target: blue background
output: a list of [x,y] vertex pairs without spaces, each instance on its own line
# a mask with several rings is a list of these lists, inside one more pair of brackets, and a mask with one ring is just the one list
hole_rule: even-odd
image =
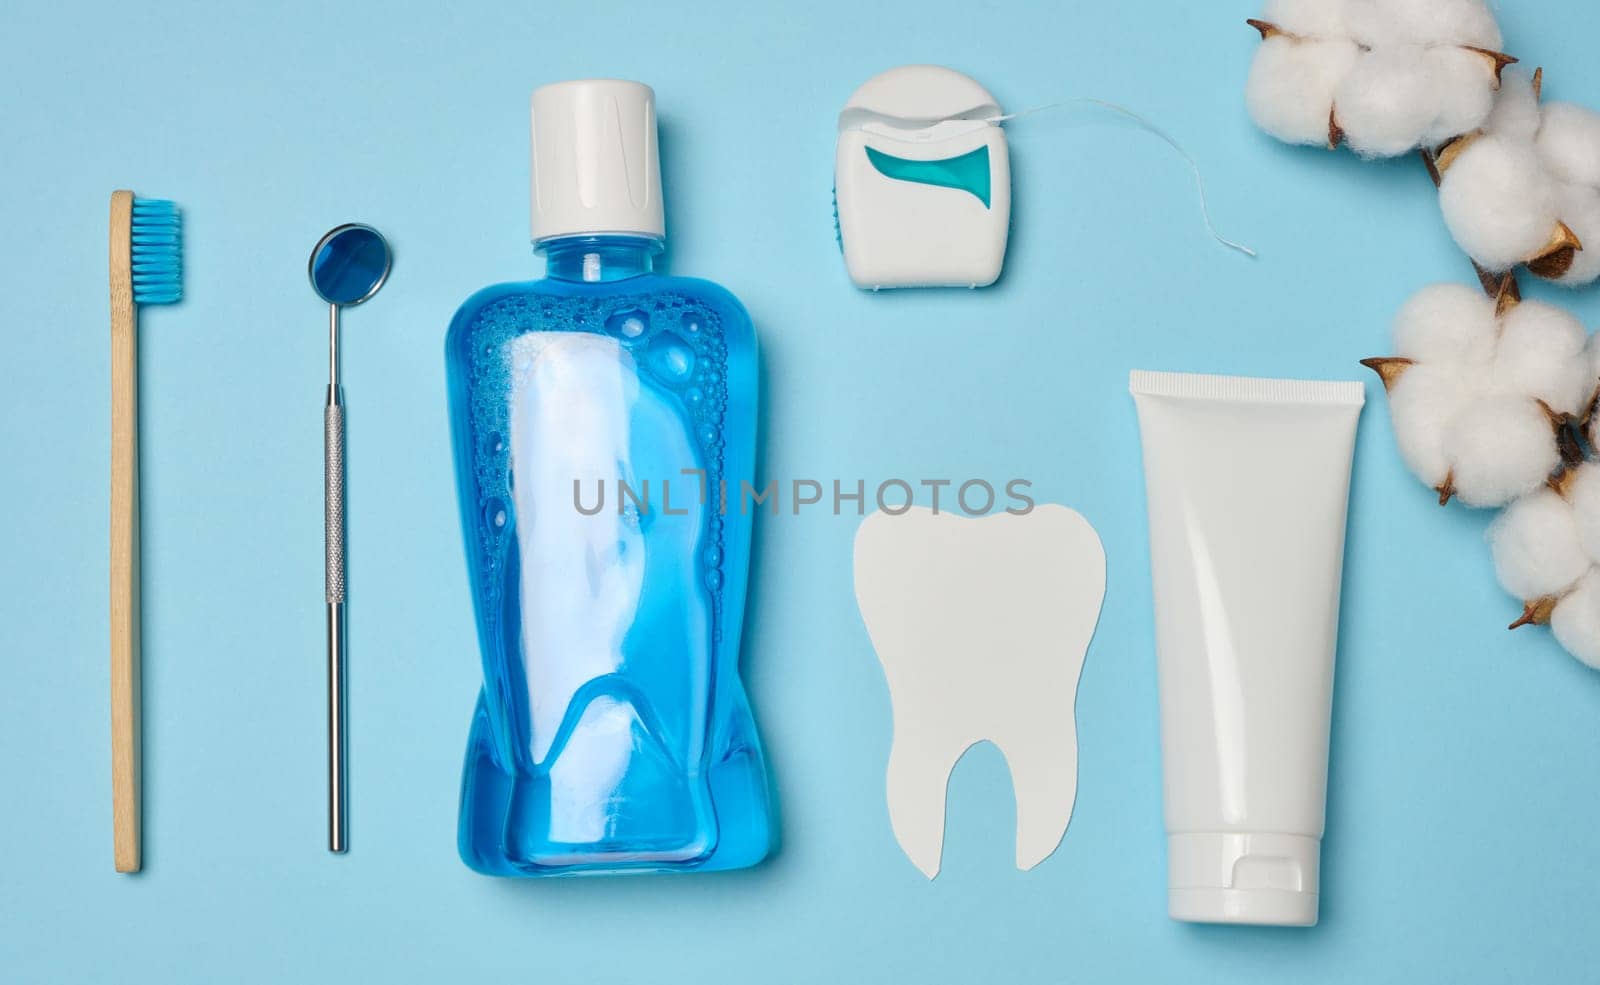
[[[550,982],[830,981],[1593,981],[1600,972],[1600,676],[1565,656],[1543,630],[1504,631],[1518,606],[1496,588],[1481,534],[1489,515],[1438,506],[1398,463],[1381,393],[1370,379],[1351,507],[1320,927],[1303,931],[1187,927],[1167,920],[1152,622],[1137,432],[1125,381],[1130,367],[1359,379],[1358,358],[1385,352],[1389,316],[1420,286],[1472,275],[1445,233],[1423,167],[1280,146],[1253,130],[1241,108],[1253,3],[720,2],[682,4],[350,3],[94,5],[9,1],[0,12],[0,204],[0,462],[0,981],[516,980]],[[1078,695],[1081,773],[1077,814],[1058,853],[1030,874],[1013,871],[1013,805],[1002,757],[980,746],[954,772],[943,875],[927,884],[893,842],[882,798],[891,724],[886,688],[852,601],[849,548],[858,520],[818,511],[759,524],[744,665],[781,799],[782,849],[762,868],[724,875],[523,883],[474,876],[454,854],[458,772],[479,674],[449,460],[441,338],[453,308],[480,285],[537,273],[527,246],[527,93],[539,83],[598,74],[642,78],[658,89],[673,271],[717,278],[746,301],[764,342],[764,474],[773,478],[1025,477],[1096,524],[1109,554],[1109,595]],[[1152,136],[1098,109],[1043,113],[1010,125],[1017,206],[1004,281],[988,291],[867,295],[849,287],[831,234],[829,196],[835,114],[854,86],[882,69],[920,60],[963,68],[1013,110],[1081,94],[1125,102],[1171,129],[1206,170],[1219,228],[1262,251],[1252,262],[1206,238],[1186,166]],[[107,692],[107,201],[119,186],[184,208],[186,301],[144,312],[142,347],[146,872],[125,878],[111,869]],[[325,317],[304,278],[306,252],[327,227],[354,218],[390,235],[398,262],[383,294],[346,318],[350,491],[352,845],[344,859],[324,852],[320,431]],[[1501,3],[1508,49],[1548,68],[1547,94],[1600,105],[1592,3]],[[1535,289],[1598,321],[1600,295]]]

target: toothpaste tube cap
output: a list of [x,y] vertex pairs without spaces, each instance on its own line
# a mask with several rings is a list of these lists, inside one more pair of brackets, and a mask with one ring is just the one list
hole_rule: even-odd
[[596,79],[564,82],[540,87],[531,96],[531,234],[535,243],[567,236],[629,235],[664,240],[664,218],[653,89],[639,82]]
[[1171,834],[1168,841],[1169,885],[1169,916],[1186,922],[1305,926],[1315,925],[1318,919],[1320,838],[1289,834],[1228,832]]

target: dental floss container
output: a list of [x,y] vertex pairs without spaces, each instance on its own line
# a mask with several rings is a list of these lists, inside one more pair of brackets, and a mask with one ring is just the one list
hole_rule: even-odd
[[873,77],[852,94],[839,117],[835,177],[835,204],[839,242],[851,281],[865,289],[950,286],[979,287],[990,285],[1000,276],[1008,235],[1010,204],[1009,155],[997,101],[971,77],[940,65],[915,65],[896,68]]

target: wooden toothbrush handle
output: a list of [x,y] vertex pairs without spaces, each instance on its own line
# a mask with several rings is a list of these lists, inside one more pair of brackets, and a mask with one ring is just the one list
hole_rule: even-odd
[[110,653],[112,776],[115,869],[119,872],[137,872],[141,869],[140,794],[140,680],[137,359],[136,317],[131,270],[132,192],[114,191],[111,201],[110,243],[111,359],[110,600]]

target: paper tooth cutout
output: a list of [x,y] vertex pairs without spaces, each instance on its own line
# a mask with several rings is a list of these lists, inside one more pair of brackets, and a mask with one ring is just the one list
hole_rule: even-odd
[[1075,693],[1105,591],[1105,554],[1096,532],[1080,514],[1061,505],[1043,504],[1024,515],[1001,514],[975,519],[916,507],[901,516],[874,512],[859,527],[854,546],[854,581],[859,608],[887,679],[894,716],[894,736],[887,774],[887,797],[892,829],[906,855],[930,880],[938,874],[942,852],[947,784],[953,766],[971,746],[987,738],[1000,748],[1010,769],[1017,808],[1016,858],[1019,870],[1030,869],[1054,852],[1066,830],[1075,802],[1077,768]]

